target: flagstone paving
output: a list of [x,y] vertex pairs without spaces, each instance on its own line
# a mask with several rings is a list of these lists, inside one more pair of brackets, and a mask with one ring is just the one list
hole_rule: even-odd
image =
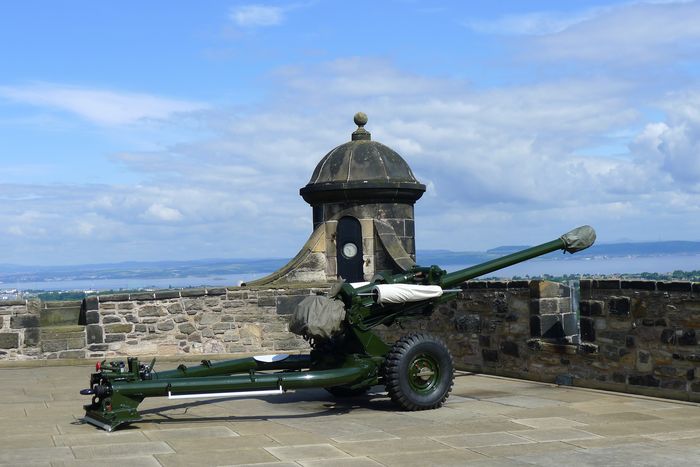
[[694,404],[458,372],[451,397],[442,409],[420,412],[399,412],[379,386],[366,397],[338,400],[321,390],[298,391],[279,396],[201,400],[186,403],[159,398],[146,399],[140,408],[145,420],[109,434],[81,421],[83,404],[89,400],[77,392],[87,384],[91,368],[86,366],[0,369],[0,466],[224,466],[369,466],[558,466],[564,464],[580,466],[692,466],[700,465],[700,405]]

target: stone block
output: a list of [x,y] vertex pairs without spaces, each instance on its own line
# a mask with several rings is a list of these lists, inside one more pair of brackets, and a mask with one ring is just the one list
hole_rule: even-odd
[[632,375],[628,376],[628,384],[632,385],[641,386],[655,387],[659,387],[661,381],[650,374],[645,375]]
[[104,351],[108,350],[109,346],[107,344],[99,343],[100,344],[95,343],[97,344],[92,344],[88,345],[88,350],[93,351]]
[[581,297],[586,297],[586,298],[590,297],[591,293],[593,280],[589,279],[581,279],[579,282],[579,287],[581,295]]
[[514,357],[519,357],[519,347],[516,342],[506,341],[501,343],[500,348],[502,353]]
[[246,338],[250,337],[256,339],[262,339],[262,330],[259,326],[252,324],[245,324],[240,330],[240,338]]
[[261,293],[258,298],[258,303],[256,304],[260,307],[276,307],[277,303],[276,297],[273,295],[264,295]]
[[646,280],[621,280],[621,289],[644,290],[652,291],[656,290],[656,281]]
[[87,311],[86,314],[86,323],[87,325],[94,324],[98,324],[100,318],[99,311]]
[[138,316],[143,318],[144,317],[157,317],[162,316],[166,314],[162,307],[159,305],[146,305],[142,307],[142,308],[138,310]]
[[694,346],[699,344],[697,339],[696,332],[693,328],[689,330],[682,331],[682,335],[678,336],[677,343],[684,346]]
[[614,297],[609,300],[608,303],[609,314],[613,316],[621,317],[625,317],[630,315],[630,297]]
[[190,334],[196,331],[196,328],[190,323],[189,322],[178,325],[178,329],[181,333],[186,334]]
[[175,324],[173,320],[165,320],[167,321],[157,323],[156,328],[160,331],[169,331],[174,329],[175,328]]
[[121,323],[117,323],[113,324],[109,324],[104,326],[104,331],[107,333],[128,333],[132,332],[133,328],[133,324]]
[[486,362],[490,362],[494,363],[499,361],[498,351],[496,350],[486,349],[482,349],[482,357],[485,363]]
[[200,333],[196,332],[195,332],[187,336],[188,343],[189,342],[201,343],[202,341],[202,336]]
[[33,346],[31,347],[37,346],[40,342],[40,328],[26,328],[24,331],[24,345],[27,346]]
[[97,311],[99,308],[99,298],[96,296],[92,296],[85,298],[83,302],[86,311]]
[[617,279],[605,279],[601,280],[595,280],[593,284],[593,288],[597,289],[606,290],[616,290],[621,288],[621,281]]
[[636,370],[643,372],[647,372],[651,371],[653,367],[653,363],[651,359],[651,355],[646,351],[638,350],[637,355]]
[[63,351],[59,352],[58,357],[60,359],[81,359],[85,358],[85,351],[83,350],[66,350],[68,351]]
[[222,317],[220,313],[204,313],[197,317],[196,320],[200,326],[211,326],[212,324],[221,322]]
[[123,334],[108,334],[104,339],[104,343],[122,342],[126,340],[126,336]]
[[596,300],[581,300],[579,305],[580,315],[592,317],[593,316],[603,316],[604,302]]
[[692,291],[692,283],[684,281],[672,281],[668,282],[664,281],[659,281],[656,285],[658,291],[677,292],[688,292],[688,293]]
[[626,375],[621,373],[613,373],[612,378],[613,382],[618,383],[626,383]]
[[677,376],[678,372],[675,367],[671,366],[659,366],[654,369],[654,374],[659,376],[666,377],[672,377]]
[[154,295],[157,300],[162,300],[166,299],[179,298],[180,296],[180,291],[178,290],[160,290],[154,292]]
[[105,302],[112,302],[129,301],[129,294],[125,293],[118,294],[104,295],[99,297],[100,307],[104,309]]
[[198,297],[205,296],[206,294],[206,289],[202,288],[190,288],[188,289],[184,289],[180,291],[180,296],[183,297]]
[[15,348],[19,348],[19,333],[0,333],[0,348],[6,349]]
[[103,319],[103,324],[107,324],[120,323],[122,322],[122,319],[118,316],[105,316]]
[[38,316],[26,315],[20,315],[18,316],[12,316],[10,319],[10,328],[15,329],[31,328],[35,328],[40,326],[40,320]]
[[565,335],[563,327],[561,321],[561,314],[543,314],[539,316],[540,320],[540,333],[541,337],[546,338],[563,338]]
[[67,341],[63,339],[61,340],[42,340],[41,344],[42,352],[55,352],[60,351],[67,350]]
[[[532,299],[553,298],[561,298],[564,294],[564,287],[557,283],[549,281],[530,281],[530,295]],[[565,296],[569,296],[566,292]]]
[[82,337],[75,337],[67,339],[66,343],[66,347],[69,349],[75,349],[84,348],[86,344],[85,336],[80,336]]
[[686,391],[687,384],[686,381],[673,379],[671,380],[661,380],[660,388],[678,391]]
[[676,330],[672,329],[664,329],[661,334],[660,338],[660,342],[663,344],[671,344],[675,343],[676,337]]
[[104,333],[101,326],[96,324],[88,324],[85,328],[85,333],[87,337],[87,344],[98,344],[104,342]]
[[481,330],[481,317],[477,314],[465,314],[457,316],[453,319],[453,324],[456,331],[460,332],[469,333],[479,333]]

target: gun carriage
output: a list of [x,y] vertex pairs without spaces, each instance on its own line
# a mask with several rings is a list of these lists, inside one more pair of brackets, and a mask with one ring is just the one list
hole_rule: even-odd
[[398,320],[430,316],[438,305],[458,297],[463,282],[557,250],[572,253],[588,248],[595,241],[595,232],[590,226],[582,226],[552,241],[477,265],[449,273],[437,266],[423,267],[417,266],[399,275],[378,274],[368,283],[353,284],[341,282],[332,287],[327,296],[309,296],[299,304],[290,323],[290,331],[305,337],[311,345],[310,353],[302,355],[267,355],[215,362],[204,359],[199,366],[188,367],[183,364],[172,370],[154,372],[155,359],[144,365],[135,356],[123,361],[100,361],[91,377],[89,388],[81,390],[81,394],[92,396],[91,403],[84,406],[86,421],[108,431],[141,419],[137,407],[146,397],[166,397],[173,399],[212,397],[240,397],[279,394],[298,389],[322,388],[339,397],[363,394],[373,385],[384,384],[391,399],[402,409],[412,411],[438,408],[443,405],[451,390],[454,378],[453,359],[448,349],[440,339],[426,333],[411,333],[392,344],[384,342],[372,329],[379,325],[391,325]]

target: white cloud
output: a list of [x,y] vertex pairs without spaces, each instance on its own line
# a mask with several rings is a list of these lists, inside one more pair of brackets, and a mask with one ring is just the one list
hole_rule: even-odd
[[698,52],[697,42],[700,38],[700,3],[679,3],[636,4],[630,4],[603,10],[596,16],[571,26],[559,32],[539,37],[533,39],[529,57],[550,60],[572,60],[602,62],[618,66],[625,64],[646,64],[659,61],[668,62]]
[[182,213],[177,209],[169,207],[159,203],[154,203],[149,206],[145,213],[146,218],[152,217],[158,220],[165,221],[177,221],[182,219],[183,217]]
[[284,19],[284,9],[280,7],[269,6],[265,5],[246,5],[233,8],[230,12],[230,18],[239,26],[246,27],[273,26],[281,24]]
[[697,44],[700,39],[700,3],[696,1],[648,1],[644,2],[631,2],[570,12],[536,12],[517,15],[508,15],[490,21],[482,20],[465,22],[466,26],[477,32],[520,36],[517,45],[523,52],[527,60],[603,62],[608,65],[643,64],[655,61],[668,61],[699,52]]
[[[254,108],[242,110],[203,109],[199,116],[205,131],[198,139],[149,151],[125,150],[112,158],[141,177],[142,184],[127,186],[0,186],[8,219],[0,238],[19,259],[25,253],[80,262],[109,260],[254,256],[292,256],[311,232],[311,210],[298,195],[299,188],[306,184],[316,163],[332,148],[349,140],[355,111],[368,112],[371,137],[399,151],[430,191],[416,205],[418,249],[435,248],[468,249],[488,248],[515,241],[535,244],[583,223],[602,227],[600,240],[625,237],[637,240],[687,238],[699,229],[700,194],[693,180],[699,179],[700,93],[694,88],[662,96],[641,94],[643,75],[634,80],[612,74],[541,79],[535,84],[475,88],[462,80],[442,79],[402,71],[388,61],[355,57],[277,73],[276,92]],[[620,148],[630,139],[628,152],[583,157],[587,149],[613,138]],[[18,240],[43,236],[56,240],[25,249]],[[644,119],[648,109],[665,112],[665,118]]]
[[132,124],[144,120],[166,120],[176,114],[196,111],[208,107],[203,103],[192,101],[172,99],[141,93],[118,92],[107,90],[80,87],[61,84],[43,83],[21,86],[0,86],[0,98],[29,105],[64,111],[72,113],[95,124],[108,126]]
[[477,32],[491,34],[520,35],[541,35],[558,33],[573,25],[597,15],[597,10],[587,10],[580,12],[568,13],[546,12],[538,12],[515,15],[508,15],[490,21],[484,20],[472,20],[464,22],[464,25]]

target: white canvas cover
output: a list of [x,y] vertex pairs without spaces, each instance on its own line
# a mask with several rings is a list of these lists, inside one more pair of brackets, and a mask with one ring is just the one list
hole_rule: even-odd
[[443,294],[443,290],[440,286],[432,285],[397,284],[381,284],[374,286],[373,291],[376,295],[376,302],[380,304],[390,304],[412,302],[426,300],[439,297]]

